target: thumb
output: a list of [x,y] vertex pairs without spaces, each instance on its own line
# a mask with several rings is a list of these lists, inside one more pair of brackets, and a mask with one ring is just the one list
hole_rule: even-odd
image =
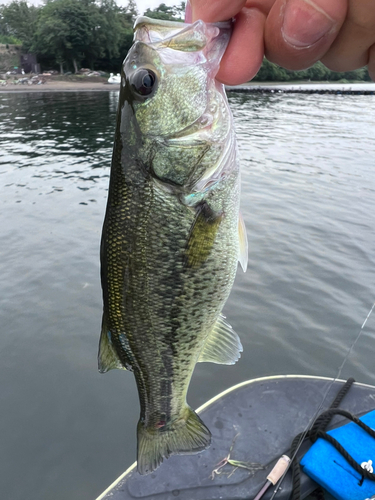
[[265,52],[268,59],[288,69],[295,70],[307,68],[323,57],[335,39],[345,19],[347,8],[347,0],[276,0],[267,18],[265,29]]

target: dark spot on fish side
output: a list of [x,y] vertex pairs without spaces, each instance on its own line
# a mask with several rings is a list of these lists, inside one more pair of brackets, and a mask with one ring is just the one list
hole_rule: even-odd
[[173,490],[172,493],[175,497],[179,496],[180,492],[179,490]]
[[185,251],[186,255],[185,257],[184,266],[192,268],[199,268],[207,259],[211,251],[219,227],[224,215],[224,213],[215,213],[205,201],[198,204],[194,207],[196,211],[196,217],[191,227],[189,237]]
[[224,427],[223,422],[219,420],[217,420],[214,425],[215,425],[216,428],[221,429]]

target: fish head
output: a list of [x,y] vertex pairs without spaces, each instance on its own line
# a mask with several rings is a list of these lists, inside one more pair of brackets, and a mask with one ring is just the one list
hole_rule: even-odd
[[122,73],[122,101],[128,117],[131,112],[134,125],[133,137],[137,136],[137,152],[138,158],[158,181],[173,187],[177,190],[188,192],[216,165],[225,148],[225,141],[231,127],[231,118],[223,86],[215,80],[222,56],[228,43],[231,32],[231,22],[207,24],[200,20],[190,24],[151,19],[141,16],[135,23],[135,40],[123,64]]

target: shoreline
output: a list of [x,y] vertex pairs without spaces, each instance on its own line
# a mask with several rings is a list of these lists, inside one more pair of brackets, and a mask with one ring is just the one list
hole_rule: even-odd
[[120,87],[120,84],[110,84],[106,82],[93,82],[87,81],[83,82],[69,81],[48,81],[41,85],[15,84],[8,84],[0,87],[0,93],[32,92],[63,92],[67,91],[70,92],[93,91],[119,91]]
[[[303,92],[313,89],[316,91],[340,91],[347,90],[360,92],[366,88],[371,91],[371,93],[375,91],[375,83],[369,82],[337,83],[339,82],[315,82],[299,81],[297,82],[249,82],[241,85],[230,87],[226,86],[227,91],[251,92],[264,91]],[[94,81],[70,81],[48,80],[43,84],[39,85],[17,84],[12,83],[0,87],[0,93],[35,92],[41,92],[45,93],[52,92],[96,92],[100,91],[109,92],[118,92],[120,89],[120,84],[110,84],[106,81],[102,82]]]

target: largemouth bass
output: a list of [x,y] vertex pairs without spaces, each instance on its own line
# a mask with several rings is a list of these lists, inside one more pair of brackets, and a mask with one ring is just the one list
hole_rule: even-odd
[[161,21],[140,17],[135,23],[135,42],[124,61],[107,207],[101,243],[101,273],[104,307],[99,353],[99,370],[103,373],[114,368],[134,371],[139,394],[141,411],[137,430],[138,444],[138,471],[142,474],[150,473],[172,454],[195,453],[209,447],[211,434],[199,417],[186,403],[186,395],[195,364],[200,361],[228,364],[236,363],[242,349],[239,338],[221,314],[234,280],[238,259],[245,271],[247,262],[246,232],[239,214],[239,169],[232,118],[223,86],[214,80],[220,61],[230,37],[230,23],[208,24],[198,21],[193,24]]

